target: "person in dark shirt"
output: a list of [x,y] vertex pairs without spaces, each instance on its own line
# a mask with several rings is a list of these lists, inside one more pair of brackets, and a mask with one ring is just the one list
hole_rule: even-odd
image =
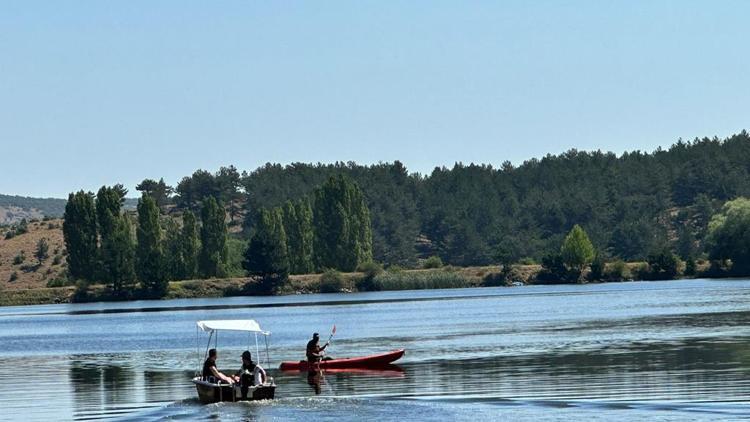
[[209,381],[212,376],[217,383],[223,381],[229,384],[233,384],[234,383],[233,379],[219,371],[216,366],[217,353],[216,349],[210,349],[208,353],[208,357],[204,363],[202,373],[202,379],[205,381]]
[[306,350],[306,354],[308,362],[313,363],[320,362],[323,358],[325,348],[329,345],[328,341],[324,346],[320,347],[319,344],[319,333],[314,333],[312,338],[307,344]]

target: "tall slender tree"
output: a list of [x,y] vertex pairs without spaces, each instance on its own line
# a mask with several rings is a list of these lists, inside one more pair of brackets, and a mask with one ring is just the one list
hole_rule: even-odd
[[201,214],[202,223],[201,230],[201,248],[198,263],[201,275],[205,277],[223,277],[225,274],[225,270],[227,258],[227,249],[226,245],[227,231],[225,220],[225,215],[223,206],[219,203],[210,195],[204,202]]
[[94,271],[96,267],[97,247],[97,231],[96,214],[93,193],[80,191],[69,195],[65,208],[63,227],[63,232],[67,255],[68,270],[72,278],[90,281],[94,280]]
[[144,193],[138,203],[138,211],[137,246],[136,252],[137,262],[137,275],[148,297],[163,297],[167,290],[168,284],[163,251],[161,241],[161,229],[159,223],[159,210],[155,201],[152,197]]
[[184,279],[184,260],[182,251],[181,234],[181,230],[176,221],[172,218],[168,218],[163,222],[164,228],[164,235],[163,244],[165,273],[168,280],[180,280]]
[[299,244],[296,251],[299,255],[298,265],[297,269],[301,274],[314,272],[313,255],[313,216],[310,201],[305,198],[298,200],[295,206],[295,212],[297,220],[297,224],[299,233]]
[[101,246],[103,260],[102,261],[103,272],[106,281],[112,289],[114,295],[118,297],[125,298],[130,296],[136,281],[134,267],[134,247],[132,237],[131,224],[127,216],[123,215],[119,215],[115,217],[106,216],[111,217],[112,225],[112,231],[110,235],[102,239]]
[[283,207],[283,224],[286,235],[289,259],[289,265],[290,273],[295,274],[303,274],[312,272],[313,268],[312,263],[312,213],[308,202],[304,200],[293,202],[288,200]]
[[187,210],[182,214],[183,223],[181,233],[181,241],[180,239],[183,267],[179,276],[183,279],[191,279],[196,277],[198,272],[198,256],[200,249],[200,245],[198,237],[198,229],[195,216],[191,211]]
[[245,252],[243,266],[251,277],[255,279],[256,283],[255,292],[265,294],[274,293],[287,278],[289,271],[289,260],[287,250],[287,241],[283,221],[283,212],[279,207],[269,210],[263,209],[260,213],[256,232],[250,241]]
[[331,177],[330,179],[314,193],[315,200],[313,211],[314,240],[313,245],[315,263],[318,268],[330,268],[345,271],[352,271],[361,263],[372,261],[372,235],[369,218],[369,211],[365,202],[364,196],[358,186],[343,176]]

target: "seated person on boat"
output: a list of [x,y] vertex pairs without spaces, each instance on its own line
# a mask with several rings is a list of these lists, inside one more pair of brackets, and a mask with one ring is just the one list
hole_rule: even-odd
[[319,333],[314,333],[312,338],[307,344],[306,350],[306,354],[308,362],[313,363],[321,361],[323,359],[324,353],[325,348],[329,345],[328,341],[324,346],[320,347],[319,344]]
[[233,377],[235,382],[240,383],[242,398],[246,400],[248,389],[251,386],[261,385],[265,384],[267,378],[265,370],[259,365],[252,361],[252,357],[251,352],[246,350],[242,354],[242,366],[238,372]]
[[204,363],[202,373],[202,379],[206,381],[219,383],[223,381],[229,384],[233,384],[234,380],[230,377],[224,374],[217,369],[216,365],[217,353],[216,349],[211,348],[208,353],[208,357]]

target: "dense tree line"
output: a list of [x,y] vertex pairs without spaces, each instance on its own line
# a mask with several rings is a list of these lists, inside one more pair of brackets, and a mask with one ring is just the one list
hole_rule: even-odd
[[306,273],[315,270],[335,269],[352,272],[361,265],[372,261],[372,235],[369,212],[361,189],[345,176],[331,177],[312,193],[312,199],[302,198],[294,202],[288,201],[281,207],[265,208],[260,210],[254,233],[245,254],[244,267],[257,281],[256,292],[271,293],[286,279],[289,273]]
[[565,236],[576,223],[584,228],[598,252],[606,259],[644,260],[653,252],[667,247],[685,257],[705,251],[705,238],[710,218],[725,201],[750,194],[750,137],[744,132],[726,139],[697,139],[691,142],[680,141],[667,150],[657,149],[654,153],[628,152],[618,156],[613,153],[572,151],[529,160],[516,167],[506,162],[499,169],[487,165],[457,164],[451,168],[436,168],[427,176],[408,173],[401,163],[361,166],[354,163],[267,165],[245,175],[242,182],[246,195],[246,225],[250,230],[256,225],[255,210],[282,205],[285,201],[305,197],[331,175],[345,174],[361,186],[371,215],[374,259],[387,264],[411,265],[419,258],[437,254],[447,263],[457,265],[477,265],[526,258],[539,262],[546,256],[558,252]]
[[[354,163],[266,165],[250,172],[240,172],[232,166],[220,168],[215,174],[201,169],[182,179],[174,189],[161,180],[145,179],[137,188],[154,201],[163,214],[182,217],[183,224],[160,221],[163,258],[171,278],[211,277],[227,275],[227,226],[223,217],[227,213],[230,227],[242,222],[242,232],[231,235],[248,241],[243,264],[252,275],[264,265],[254,261],[250,249],[267,251],[273,244],[286,249],[266,257],[283,264],[268,266],[273,274],[303,273],[328,268],[350,270],[371,259],[389,265],[414,266],[421,259],[437,255],[445,264],[470,265],[532,261],[579,274],[585,266],[598,271],[606,260],[647,261],[655,268],[669,267],[676,255],[689,264],[697,257],[722,257],[727,263],[738,260],[716,250],[729,250],[718,229],[708,230],[712,217],[726,202],[750,193],[750,137],[745,131],[724,140],[703,138],[647,153],[636,151],[622,154],[572,151],[527,161],[517,166],[505,161],[500,167],[457,163],[452,168],[436,167],[429,175],[410,174],[400,161],[365,166]],[[97,196],[81,192],[71,195],[68,205],[76,213],[66,214],[66,238],[77,239],[70,255],[71,276],[92,279],[94,269],[129,261],[126,227],[119,219],[135,224],[115,206],[123,197],[113,188]],[[562,245],[584,237],[571,231],[577,225],[591,244],[594,255],[586,253],[584,263],[566,263]],[[121,242],[122,255],[110,256],[109,242]],[[201,215],[202,224],[188,222],[193,212]],[[122,282],[133,283],[130,274],[122,272]],[[130,236],[135,257],[137,242]]]
[[212,198],[205,201],[202,210],[201,239],[199,243],[197,224],[193,213],[186,209],[182,214],[182,228],[178,227],[176,219],[171,217],[162,218],[157,202],[147,191],[138,202],[136,218],[121,209],[127,192],[120,184],[112,187],[103,186],[96,194],[82,191],[70,194],[64,214],[63,231],[67,253],[68,271],[71,278],[83,282],[82,288],[93,282],[101,282],[108,285],[114,298],[148,297],[153,298],[163,297],[167,293],[168,280],[188,279],[198,277],[223,277],[226,258],[226,230],[223,207]]

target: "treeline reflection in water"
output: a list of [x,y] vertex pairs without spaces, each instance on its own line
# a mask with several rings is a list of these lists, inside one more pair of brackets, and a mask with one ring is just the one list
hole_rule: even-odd
[[[597,401],[599,405],[617,408],[647,405],[687,411],[696,407],[695,402],[747,402],[750,386],[750,352],[746,338],[728,338],[719,342],[714,339],[693,339],[681,342],[631,344],[624,348],[615,346],[574,353],[540,353],[523,356],[490,357],[478,359],[441,360],[407,363],[380,371],[323,371],[319,373],[270,371],[279,385],[277,396],[282,401],[314,397],[407,399],[412,400],[451,400],[525,404],[548,406],[572,406],[581,401]],[[61,398],[69,397],[72,417],[83,420],[135,414],[174,403],[180,403],[177,409],[180,413],[203,412],[193,398],[195,393],[189,380],[193,372],[181,370],[152,370],[139,365],[139,355],[100,356],[74,355],[54,363],[34,357],[29,359],[14,358],[2,368],[15,367],[29,372],[28,398],[41,389]],[[30,415],[48,414],[50,408],[32,407]],[[712,406],[701,411],[719,412],[737,409]],[[67,374],[62,374],[52,368],[67,367]],[[15,404],[0,400],[6,409]],[[15,405],[28,410],[29,402]],[[121,361],[124,365],[114,365],[112,361]],[[66,408],[59,405],[61,415]],[[65,384],[70,387],[65,395]]]

